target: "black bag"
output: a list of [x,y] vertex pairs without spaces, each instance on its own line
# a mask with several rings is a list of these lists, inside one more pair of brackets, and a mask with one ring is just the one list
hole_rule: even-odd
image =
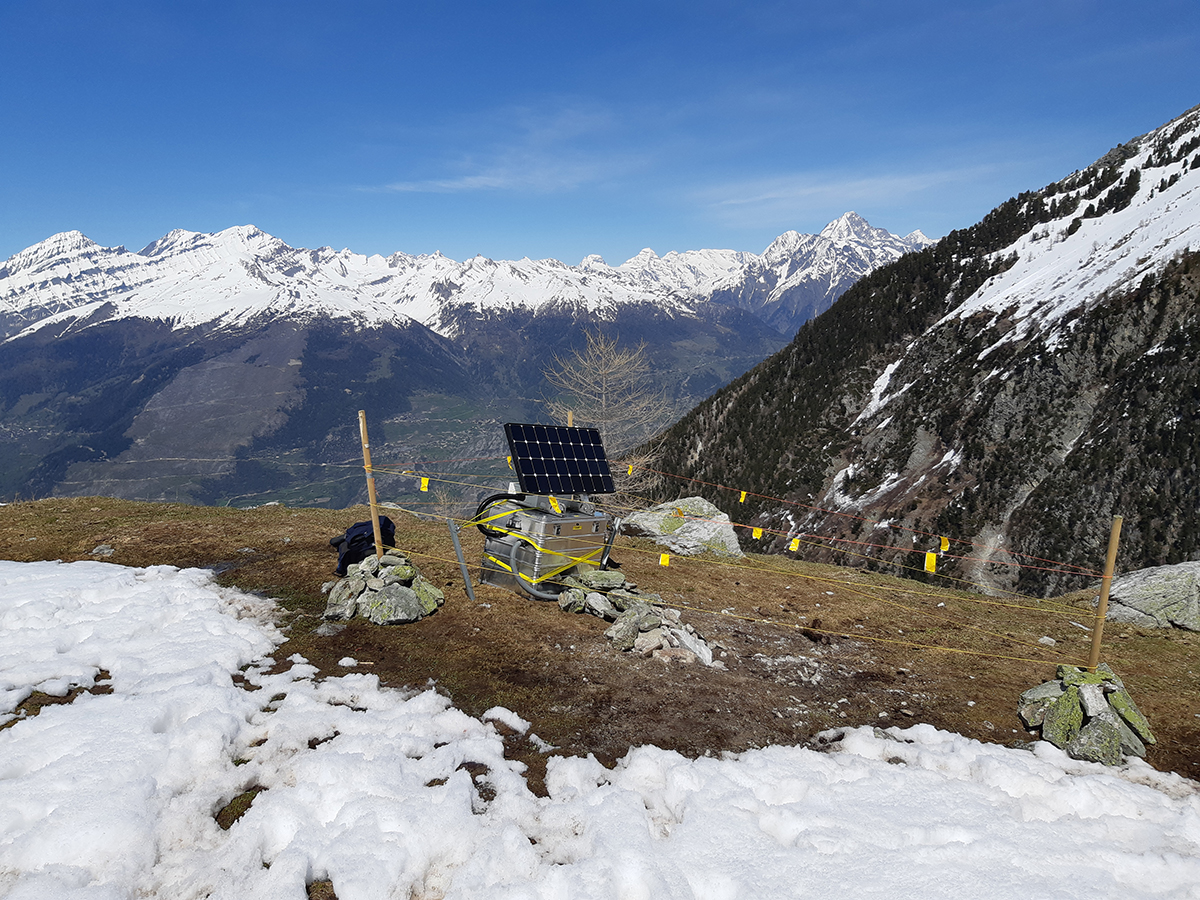
[[[374,531],[371,521],[357,522],[345,531],[344,535],[331,539],[329,543],[338,550],[339,557],[335,575],[346,576],[348,565],[360,562],[375,551]],[[388,516],[379,516],[380,528],[382,541],[385,549],[395,546],[395,525]]]

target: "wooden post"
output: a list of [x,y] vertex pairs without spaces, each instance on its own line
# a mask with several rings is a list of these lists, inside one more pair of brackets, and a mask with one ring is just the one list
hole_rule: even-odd
[[1100,649],[1117,553],[1123,517],[1118,515],[1113,518],[1102,585],[1093,629],[1088,668],[1090,672],[1095,672],[1099,661]]
[[365,410],[360,410],[358,414],[359,418],[361,441],[368,488],[368,494],[377,558],[381,558],[384,554],[383,543],[378,512],[375,480],[371,461]]
[[567,425],[569,427],[573,427],[573,410],[568,410]]

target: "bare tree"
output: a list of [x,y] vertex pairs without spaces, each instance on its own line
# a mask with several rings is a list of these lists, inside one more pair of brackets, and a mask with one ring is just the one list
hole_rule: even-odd
[[[574,425],[595,428],[599,431],[621,490],[633,492],[646,489],[651,481],[639,469],[652,467],[656,456],[651,439],[669,423],[673,410],[662,389],[652,383],[649,357],[644,342],[634,347],[619,347],[617,340],[589,330],[585,346],[566,357],[555,357],[554,364],[544,371],[545,378],[560,393],[546,402],[550,413],[559,422],[565,423],[573,416]],[[631,464],[635,467],[633,477],[627,473]]]

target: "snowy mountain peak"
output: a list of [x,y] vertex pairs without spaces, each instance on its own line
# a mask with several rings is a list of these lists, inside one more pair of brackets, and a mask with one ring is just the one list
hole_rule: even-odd
[[872,228],[867,221],[853,211],[848,211],[822,229],[819,236],[835,243],[846,243],[857,241],[869,240],[875,237],[876,233],[889,234],[883,229]]
[[[0,336],[87,317],[103,306],[105,319],[132,317],[171,321],[178,329],[206,323],[235,324],[265,315],[304,319],[322,317],[349,320],[359,325],[415,320],[449,337],[458,326],[453,310],[467,305],[479,310],[569,304],[594,312],[629,303],[648,303],[689,316],[719,292],[749,279],[792,288],[815,279],[829,299],[866,271],[911,249],[899,237],[872,227],[854,213],[848,213],[822,231],[837,240],[790,231],[777,238],[763,255],[733,250],[670,251],[661,257],[648,247],[616,268],[593,254],[574,267],[553,259],[498,261],[479,255],[460,263],[437,253],[416,257],[401,253],[369,257],[347,250],[293,248],[249,223],[211,234],[175,229],[133,254],[120,248],[103,248],[76,231],[55,236],[11,258],[0,270],[0,316]],[[791,330],[795,316],[790,312],[772,327]],[[848,266],[837,254],[854,259]]]
[[11,273],[36,268],[40,268],[50,261],[68,255],[87,254],[101,247],[78,230],[72,230],[56,234],[14,255],[0,268],[0,272]]
[[138,251],[139,256],[152,257],[175,251],[206,237],[206,235],[181,229],[174,229],[162,237],[157,239]]

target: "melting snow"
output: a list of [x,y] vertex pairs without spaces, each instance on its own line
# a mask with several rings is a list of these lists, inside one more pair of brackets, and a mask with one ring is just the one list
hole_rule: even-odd
[[[611,770],[588,758],[550,757],[546,798],[534,797],[491,723],[466,716],[432,690],[410,693],[382,688],[374,675],[353,673],[323,678],[298,655],[284,674],[267,674],[279,641],[271,602],[214,586],[207,572],[159,567],[135,570],[97,562],[0,564],[0,623],[6,637],[0,659],[0,711],[9,722],[18,702],[35,688],[63,694],[69,685],[90,686],[101,668],[110,672],[112,693],[80,695],[0,731],[0,894],[10,898],[305,898],[307,881],[330,878],[340,900],[411,896],[457,898],[730,898],[888,895],[903,898],[1195,898],[1200,884],[1200,793],[1195,782],[1157,772],[1138,760],[1118,770],[1074,761],[1046,743],[1027,751],[983,744],[928,727],[850,730],[829,754],[786,745],[694,761],[651,746],[634,748]],[[262,787],[244,816],[223,832],[212,816],[231,796]],[[518,730],[529,727],[515,712],[496,707],[484,716]]]

